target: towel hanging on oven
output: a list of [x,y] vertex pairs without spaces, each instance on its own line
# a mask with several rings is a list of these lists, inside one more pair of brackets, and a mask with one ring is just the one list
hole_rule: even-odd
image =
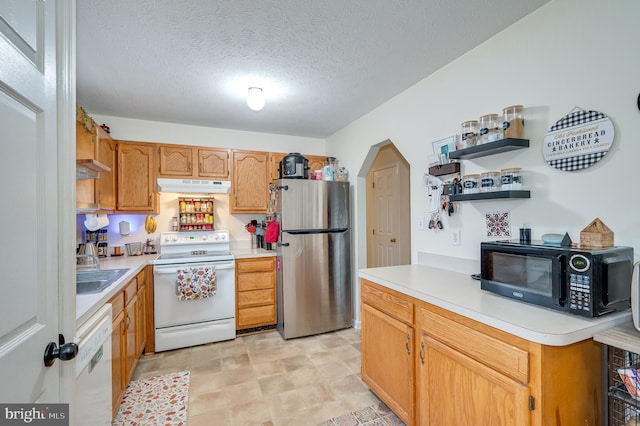
[[210,297],[216,295],[216,287],[215,278],[216,280],[215,266],[203,266],[199,267],[187,267],[177,270],[176,293],[179,301],[197,300]]

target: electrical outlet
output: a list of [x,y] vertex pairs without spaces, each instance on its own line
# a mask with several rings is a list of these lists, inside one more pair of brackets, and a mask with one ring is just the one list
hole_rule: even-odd
[[458,229],[452,229],[451,240],[451,244],[455,246],[457,246],[461,244],[460,240],[461,236],[461,231],[458,227]]
[[423,216],[418,216],[417,219],[417,228],[420,232],[421,231],[425,230],[425,217]]

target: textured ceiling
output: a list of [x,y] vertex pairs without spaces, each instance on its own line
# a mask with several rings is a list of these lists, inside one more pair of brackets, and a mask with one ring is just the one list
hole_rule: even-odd
[[[414,84],[549,1],[543,0],[175,0],[77,0],[77,102],[93,114],[310,137],[327,137]],[[250,111],[245,102],[247,88],[252,85],[263,86],[267,104],[261,112]]]

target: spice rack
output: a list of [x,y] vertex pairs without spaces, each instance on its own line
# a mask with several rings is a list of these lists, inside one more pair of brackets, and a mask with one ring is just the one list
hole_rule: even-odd
[[213,230],[214,216],[214,212],[213,208],[214,202],[214,198],[205,198],[201,197],[197,198],[188,198],[178,198],[180,216],[179,221],[179,231]]

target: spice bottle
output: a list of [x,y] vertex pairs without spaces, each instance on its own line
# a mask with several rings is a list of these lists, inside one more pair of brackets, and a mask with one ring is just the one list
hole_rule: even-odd
[[513,105],[503,109],[503,130],[505,138],[516,138],[520,139],[523,138],[524,128],[524,122],[522,114],[523,106],[521,105]]

